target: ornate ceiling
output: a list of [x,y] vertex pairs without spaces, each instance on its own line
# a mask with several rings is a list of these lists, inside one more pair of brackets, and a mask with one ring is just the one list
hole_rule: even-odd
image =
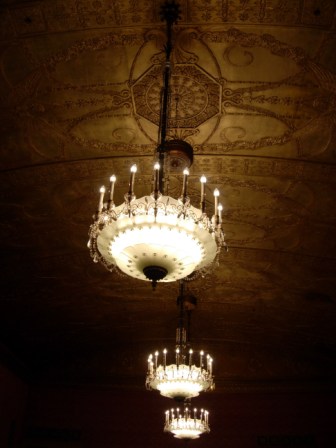
[[[170,127],[195,148],[189,184],[192,203],[199,204],[199,175],[207,174],[207,209],[212,211],[212,188],[219,186],[224,207],[224,227],[229,248],[211,276],[187,283],[188,289],[199,301],[192,318],[192,344],[212,352],[218,389],[286,384],[299,387],[331,383],[335,378],[336,368],[336,233],[336,130],[335,1],[265,0],[253,1],[181,0],[182,17],[174,32],[172,95]],[[88,232],[98,200],[99,187],[114,173],[119,177],[115,189],[120,202],[127,189],[130,165],[138,163],[136,196],[151,192],[153,162],[158,133],[159,104],[165,30],[158,16],[160,0],[55,0],[27,1],[5,0],[0,6],[1,72],[1,228],[2,277],[0,307],[0,337],[4,347],[32,378],[46,381],[120,384],[126,387],[143,387],[148,352],[174,345],[178,284],[159,284],[154,293],[149,284],[113,274],[91,261],[86,245]],[[173,196],[180,192],[183,177],[176,171],[170,173],[169,190]]]

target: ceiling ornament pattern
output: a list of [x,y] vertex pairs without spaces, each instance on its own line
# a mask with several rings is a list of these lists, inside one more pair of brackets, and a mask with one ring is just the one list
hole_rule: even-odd
[[[140,23],[149,25],[161,23],[158,16],[157,0],[125,1],[118,0],[111,3],[109,0],[100,0],[88,2],[81,0],[50,0],[41,2],[27,2],[8,8],[7,13],[2,19],[2,34],[8,36],[23,36],[53,32],[62,32],[95,28],[136,26]],[[257,25],[261,24],[265,26],[274,24],[280,26],[311,27],[327,29],[332,29],[335,4],[333,0],[325,0],[322,8],[320,1],[316,0],[283,2],[276,0],[261,0],[257,2],[234,2],[227,0],[181,0],[182,22],[191,22],[204,24],[211,23],[223,24]]]
[[[179,64],[174,67],[171,82],[171,106],[168,126],[175,129],[184,128],[195,128],[219,113],[220,84],[213,79],[198,67],[191,65],[183,65]],[[159,124],[159,103],[161,91],[161,78],[162,66],[156,66],[147,71],[141,78],[134,82],[133,89],[133,94],[135,101],[135,112],[158,126]]]
[[[277,154],[282,146],[294,157],[304,157],[329,151],[332,145],[335,116],[335,74],[309,58],[303,49],[283,42],[268,34],[247,33],[231,27],[226,31],[208,31],[181,29],[177,37],[177,60],[173,71],[171,121],[171,127],[189,130],[190,141],[198,151],[213,153],[252,150],[266,155],[271,148]],[[127,34],[110,33],[100,37],[79,41],[39,62],[35,61],[35,67],[18,83],[5,100],[9,110],[21,117],[20,134],[42,135],[41,141],[31,141],[31,148],[37,158],[44,158],[43,141],[48,133],[55,142],[55,156],[60,159],[66,157],[69,146],[74,143],[80,147],[90,148],[93,153],[107,154],[113,151],[140,152],[132,142],[139,141],[143,143],[140,151],[150,155],[152,151],[150,146],[155,140],[156,131],[149,123],[158,124],[157,100],[160,89],[160,64],[152,64],[161,47],[160,38],[153,46],[153,34],[144,41],[141,36],[133,33]],[[91,73],[92,81],[88,84],[81,77],[64,82],[59,80],[61,73],[73,71],[86,62],[84,54],[90,52],[97,57],[107,50],[104,60],[111,58],[111,48],[122,48],[126,45],[134,49],[135,56],[131,67],[120,82],[115,82],[111,72],[111,80],[106,82],[93,81],[99,73]],[[268,58],[273,57],[280,70],[290,64],[292,75],[268,80],[258,73],[252,78],[244,80],[244,68],[265,64],[263,50]],[[310,137],[320,128],[318,146]],[[201,66],[204,58],[210,63],[206,70]],[[221,56],[227,61],[220,73]],[[113,119],[116,125],[105,135]],[[28,56],[33,50],[32,41],[28,46]],[[198,65],[191,65],[183,61],[198,61]],[[294,94],[290,96],[283,93],[289,88]],[[120,72],[124,72],[123,62],[119,60]],[[49,120],[50,115],[59,116],[58,120]],[[92,135],[91,126],[97,131]]]
[[[317,163],[312,164],[304,161],[278,160],[273,160],[266,158],[241,157],[238,159],[229,155],[222,157],[218,155],[210,165],[208,156],[198,155],[195,164],[200,171],[207,170],[212,177],[224,172],[229,176],[264,177],[275,177],[281,179],[291,179],[301,182],[313,183],[320,182],[332,185],[336,183],[336,167],[332,165]],[[106,158],[94,160],[73,161],[65,164],[61,163],[50,166],[50,164],[27,167],[23,170],[10,170],[1,173],[5,190],[10,190],[14,187],[18,188],[23,184],[29,187],[44,185],[48,182],[55,184],[67,182],[75,178],[80,181],[92,177],[101,177],[113,171],[118,172],[133,159],[144,172],[150,170],[151,164],[151,158],[136,159],[132,156],[122,162],[117,159]],[[143,181],[147,178],[150,184],[150,177],[142,176]],[[194,177],[190,175],[191,181]],[[127,181],[123,184],[127,186]]]

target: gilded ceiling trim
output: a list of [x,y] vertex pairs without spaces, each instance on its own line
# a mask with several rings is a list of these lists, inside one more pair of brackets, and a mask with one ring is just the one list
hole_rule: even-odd
[[[86,30],[91,29],[105,29],[111,27],[134,27],[141,23],[151,26],[159,24],[160,20],[157,13],[158,9],[158,0],[140,1],[103,0],[88,2],[80,0],[52,0],[38,1],[34,0],[9,6],[2,14],[2,37],[6,40],[14,35],[21,37],[38,35],[49,33]],[[295,0],[285,1],[259,0],[255,2],[242,1],[236,2],[225,0],[180,0],[182,15],[181,23],[220,24],[279,26],[296,27],[308,27],[330,29],[334,28],[335,6],[334,0],[325,0],[321,2]]]
[[[136,162],[139,166],[139,173],[150,173],[153,157],[152,147],[148,155],[139,158],[132,155],[123,155],[122,159],[110,157],[78,161],[62,161],[57,163],[29,166],[1,172],[0,176],[3,183],[3,189],[22,186],[30,186],[71,181],[98,178],[104,178],[104,173],[119,172],[130,161]],[[273,177],[281,179],[293,179],[298,181],[315,182],[330,184],[336,183],[336,166],[327,164],[307,162],[298,160],[272,159],[265,157],[245,157],[225,156],[217,155],[215,161],[215,166],[208,176],[215,176],[219,174],[227,176],[260,177]],[[206,164],[207,156],[198,156],[197,163],[202,166],[202,159]],[[151,180],[151,173],[147,177]]]

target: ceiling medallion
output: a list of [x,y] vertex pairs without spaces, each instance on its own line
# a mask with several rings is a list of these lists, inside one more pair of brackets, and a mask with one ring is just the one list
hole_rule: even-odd
[[[206,179],[204,175],[200,178],[200,209],[191,205],[187,190],[189,172],[188,168],[193,161],[193,148],[186,142],[178,139],[166,140],[169,120],[168,114],[170,93],[169,82],[171,75],[170,55],[172,50],[171,33],[173,23],[177,21],[179,14],[179,6],[173,1],[168,1],[163,5],[161,13],[167,24],[166,61],[164,71],[160,126],[160,139],[157,150],[157,161],[154,166],[153,179],[153,189],[150,195],[137,199],[134,192],[135,176],[137,169],[136,165],[132,165],[128,191],[125,195],[125,202],[116,206],[114,202],[115,175],[110,177],[109,199],[105,202],[105,187],[101,187],[98,208],[89,231],[89,240],[88,245],[93,262],[100,262],[110,271],[118,270],[127,275],[140,280],[151,281],[154,289],[158,282],[172,282],[186,277],[208,272],[221,248],[226,245],[222,228],[222,206],[218,203],[219,189],[214,189],[214,214],[209,218],[205,209],[206,194],[205,189]],[[182,195],[176,199],[168,195],[166,182],[168,177],[163,170],[170,163],[177,166],[184,164]]]
[[[202,67],[186,63],[175,63],[173,72],[170,81],[171,85],[170,90],[172,102],[170,113],[168,119],[170,126],[180,129],[191,128],[196,128],[219,113],[220,109],[221,86],[219,82],[204,71]],[[160,123],[160,99],[162,92],[158,81],[162,76],[162,68],[159,64],[155,64],[147,70],[132,84],[132,89],[134,97],[134,105],[136,114],[156,125]]]

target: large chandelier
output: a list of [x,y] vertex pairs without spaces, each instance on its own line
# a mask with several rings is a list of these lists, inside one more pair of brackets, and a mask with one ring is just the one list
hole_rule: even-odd
[[[205,355],[201,350],[198,355],[190,348],[188,332],[184,324],[184,315],[188,307],[186,297],[184,294],[184,282],[180,281],[180,294],[178,298],[178,302],[180,306],[179,323],[176,332],[176,346],[175,346],[173,363],[167,363],[167,356],[168,352],[165,348],[162,353],[162,363],[158,351],[148,357],[148,367],[146,379],[146,388],[149,390],[158,390],[162,396],[175,399],[177,401],[184,401],[198,396],[200,392],[210,391],[214,389],[213,366],[213,360],[210,355]],[[190,309],[188,312],[190,322]]]
[[[170,55],[172,50],[171,33],[173,24],[179,18],[179,6],[173,1],[168,1],[162,7],[161,14],[167,25],[166,62],[164,68],[162,100],[160,122],[160,139],[156,152],[156,161],[153,172],[153,188],[151,194],[137,199],[134,189],[137,168],[135,164],[131,168],[129,187],[123,203],[119,205],[114,204],[115,175],[111,176],[107,201],[105,197],[105,187],[101,187],[98,208],[89,231],[89,240],[88,245],[93,262],[99,262],[111,271],[116,270],[137,279],[151,281],[154,288],[158,281],[170,282],[201,273],[206,273],[212,265],[221,248],[226,245],[222,228],[222,207],[219,203],[219,189],[214,189],[214,212],[212,216],[208,216],[205,209],[206,199],[205,187],[206,181],[205,175],[200,178],[200,208],[192,206],[188,193],[188,182],[189,170],[193,157],[193,149],[187,142],[177,139],[167,140],[169,95],[169,82],[171,71]],[[175,157],[185,165],[181,195],[175,199],[167,193],[167,182],[168,174],[163,172],[170,156]],[[204,377],[202,366],[198,375]]]
[[201,434],[210,432],[209,421],[209,412],[203,409],[199,411],[195,408],[192,410],[185,406],[184,409],[181,413],[179,408],[167,410],[165,414],[165,419],[164,432],[168,432],[174,434],[174,437],[187,440],[199,438]]

